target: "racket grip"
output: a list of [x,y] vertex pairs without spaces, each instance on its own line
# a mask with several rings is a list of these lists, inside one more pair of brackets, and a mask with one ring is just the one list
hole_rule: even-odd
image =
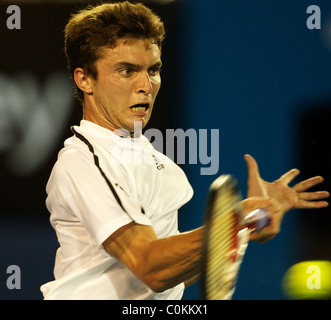
[[256,232],[259,231],[268,225],[270,221],[269,218],[268,213],[266,209],[260,208],[261,209],[257,209],[249,213],[245,218],[245,224],[250,228],[255,230],[252,232]]

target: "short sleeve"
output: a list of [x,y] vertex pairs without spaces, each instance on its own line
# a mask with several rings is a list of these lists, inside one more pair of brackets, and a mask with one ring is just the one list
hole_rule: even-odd
[[78,219],[96,240],[100,246],[110,235],[121,227],[133,221],[139,224],[147,225],[151,225],[149,218],[143,214],[140,204],[134,201],[135,197],[131,196],[128,192],[121,187],[121,183],[115,177],[107,176],[103,176],[99,169],[95,164],[93,160],[93,155],[82,150],[71,149],[66,151],[61,154],[52,172],[50,180],[47,186],[48,199],[47,200],[47,205],[50,211],[56,214],[56,207],[64,209],[63,211],[69,212],[71,216]]

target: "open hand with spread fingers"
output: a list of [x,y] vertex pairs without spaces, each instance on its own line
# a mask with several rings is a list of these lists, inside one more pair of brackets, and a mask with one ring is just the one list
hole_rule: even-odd
[[[286,212],[292,209],[308,209],[323,208],[328,206],[328,202],[321,199],[328,198],[330,194],[326,191],[306,191],[309,189],[323,182],[324,178],[320,176],[316,176],[302,181],[291,187],[289,185],[301,172],[297,169],[290,170],[284,174],[278,179],[273,182],[267,182],[260,177],[259,169],[257,163],[253,157],[247,154],[245,156],[248,169],[248,192],[247,197],[264,197],[274,199],[277,203],[278,208],[275,212],[276,217],[270,216],[271,224],[273,227],[275,235],[279,232],[282,218]],[[261,230],[261,234],[266,231]],[[270,227],[268,231],[270,235]]]

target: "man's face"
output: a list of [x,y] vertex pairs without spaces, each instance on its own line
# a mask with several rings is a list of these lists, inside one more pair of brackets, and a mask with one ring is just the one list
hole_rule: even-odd
[[[147,124],[150,118],[156,97],[161,85],[160,68],[161,70],[161,53],[159,47],[149,39],[142,39],[125,38],[118,40],[115,48],[104,48],[102,58],[96,61],[96,65],[98,76],[96,80],[92,78],[92,92],[85,101],[85,112],[93,112],[98,119],[99,124],[113,131],[117,129],[124,129],[130,132],[134,132],[134,121],[138,122],[138,125],[142,128]],[[93,108],[88,111],[87,108]]]

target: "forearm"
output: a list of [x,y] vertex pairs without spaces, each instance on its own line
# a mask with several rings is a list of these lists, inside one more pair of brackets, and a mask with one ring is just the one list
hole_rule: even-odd
[[203,234],[203,227],[184,233],[172,236],[162,239],[158,239],[152,227],[132,223],[120,229],[106,240],[103,244],[107,252],[127,266],[136,276],[150,287],[153,291],[160,292],[193,278],[199,276],[201,265]]
[[160,288],[160,291],[173,287],[183,282],[187,284],[191,284],[193,279],[199,278],[201,268],[202,250],[203,228],[202,226],[201,228],[185,233],[162,239],[151,242],[147,251],[146,249],[146,265],[144,277],[147,278],[149,283],[153,283],[153,288]]

